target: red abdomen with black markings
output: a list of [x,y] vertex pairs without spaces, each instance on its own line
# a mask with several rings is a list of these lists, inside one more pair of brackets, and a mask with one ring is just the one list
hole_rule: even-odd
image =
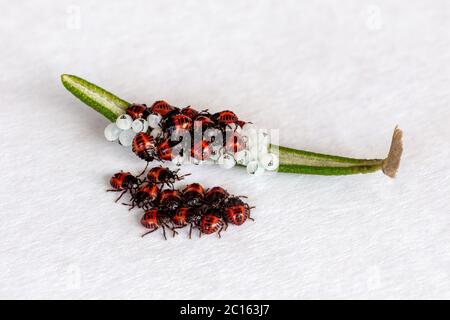
[[200,231],[205,234],[211,234],[219,231],[223,228],[224,224],[224,221],[218,215],[218,214],[211,213],[207,213],[201,217],[200,224]]
[[179,208],[171,218],[171,221],[177,226],[185,226],[190,222],[191,208],[185,207],[181,207],[183,208]]
[[134,137],[132,145],[132,151],[140,158],[146,161],[153,161],[156,156],[156,150],[155,143],[153,137],[148,134],[144,132],[140,132]]
[[234,112],[227,110],[216,113],[216,114],[213,115],[213,118],[218,124],[225,125],[233,123],[236,123],[238,120],[238,118]]
[[139,118],[143,118],[144,116],[145,111],[147,110],[147,106],[142,104],[132,104],[131,106],[127,108],[126,113],[132,117],[133,119],[134,120]]
[[160,225],[158,217],[158,209],[150,209],[152,210],[147,210],[141,219],[141,223],[145,228],[150,229],[157,229]]
[[156,200],[158,196],[159,192],[159,188],[154,184],[146,182],[144,182],[139,188],[137,191],[135,196],[136,202],[141,203],[147,201],[152,202]]
[[155,183],[163,183],[169,178],[169,174],[168,169],[160,166],[158,167],[151,168],[147,174],[147,178],[150,182]]
[[204,198],[205,194],[204,188],[199,184],[197,183],[194,183],[187,185],[183,191],[182,190],[183,197],[183,201],[190,206],[196,206],[201,204]]
[[110,184],[114,190],[124,190],[129,188],[132,187],[132,184],[137,183],[137,180],[131,173],[127,172],[121,172],[114,174],[114,175],[110,180]]
[[199,122],[201,123],[202,127],[202,129],[206,129],[214,126],[214,123],[212,119],[208,116],[203,114],[199,114],[198,116],[194,118],[194,123]]
[[193,127],[193,122],[191,118],[186,115],[180,114],[179,114],[170,118],[168,122],[168,127],[170,127],[176,130],[184,129],[185,130],[189,130]]
[[192,119],[194,119],[199,113],[198,111],[194,109],[189,106],[184,108],[179,112],[182,114],[187,116]]
[[158,156],[161,160],[165,160],[168,161],[172,160],[173,155],[173,151],[171,145],[170,147],[170,143],[169,139],[166,139],[160,143],[157,148],[158,152]]
[[247,220],[248,216],[248,212],[247,208],[243,205],[232,205],[234,206],[230,206],[225,209],[225,217],[226,221],[232,224],[237,225],[241,225]]
[[157,114],[161,114],[159,115],[164,116],[168,113],[174,110],[175,108],[166,102],[161,100],[162,101],[156,101],[150,108],[151,112]]
[[206,192],[205,199],[206,202],[211,205],[217,205],[221,203],[225,200],[226,200],[229,195],[227,191],[221,187],[217,186],[210,189]]
[[174,210],[177,209],[180,204],[182,199],[179,191],[178,190],[174,190],[166,189],[167,190],[163,190],[160,194],[160,198],[159,202],[160,206],[170,210]]

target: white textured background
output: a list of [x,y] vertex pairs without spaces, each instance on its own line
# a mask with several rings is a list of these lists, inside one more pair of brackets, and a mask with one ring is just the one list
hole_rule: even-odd
[[[426,1],[171,1],[64,1],[14,2],[1,0],[0,39],[1,168],[0,207],[0,298],[341,298],[450,298],[450,171],[449,156],[450,120],[450,3],[444,0]],[[184,169],[193,173],[188,182],[198,181],[208,186],[220,184],[236,194],[248,194],[250,203],[257,206],[254,215],[256,222],[228,230],[220,240],[213,236],[190,240],[183,236],[165,241],[157,234],[141,239],[139,216],[114,203],[114,195],[105,193],[109,176],[120,169],[139,170],[144,163],[118,145],[105,142],[102,132],[108,121],[80,103],[61,86],[60,73],[74,73],[104,87],[127,100],[150,103],[161,97],[176,105],[207,106],[216,111],[229,106],[242,117],[264,127],[281,129],[280,144],[309,150],[358,157],[382,157],[386,154],[394,125],[399,124],[405,134],[405,152],[397,180],[391,180],[380,173],[343,177],[287,175],[253,178],[236,169],[228,171],[210,167],[188,167]]]

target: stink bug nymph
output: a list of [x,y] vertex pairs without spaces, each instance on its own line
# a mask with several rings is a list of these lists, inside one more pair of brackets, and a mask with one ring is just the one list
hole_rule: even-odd
[[230,197],[226,202],[224,206],[224,217],[226,222],[236,225],[242,225],[247,219],[254,220],[250,216],[250,210],[255,207],[251,207],[240,199],[240,197]]
[[221,213],[216,210],[210,209],[206,211],[206,212],[201,218],[199,223],[199,227],[200,231],[199,235],[203,234],[201,233],[207,234],[211,234],[217,232],[218,232],[218,236],[221,237],[220,233],[223,229],[225,225],[224,221],[221,217]]
[[155,231],[161,226],[163,230],[163,237],[167,240],[165,229],[165,226],[171,230],[175,233],[177,232],[167,224],[169,221],[169,217],[166,211],[155,208],[146,211],[141,219],[141,224],[146,228],[150,230],[142,235],[143,237]]
[[161,184],[161,186],[167,185],[173,188],[173,184],[177,181],[184,179],[184,177],[189,175],[191,174],[187,174],[180,176],[178,174],[179,170],[177,170],[173,171],[167,168],[160,166],[159,167],[155,167],[149,170],[148,174],[147,175],[147,179],[152,183],[157,184]]
[[139,132],[141,133],[137,133],[133,140],[132,145],[132,151],[140,158],[148,162],[150,162],[157,158],[156,150],[156,146],[153,137],[148,134],[144,132]]
[[202,204],[205,194],[204,188],[199,184],[197,183],[193,183],[188,185],[182,190],[183,198],[184,202],[189,206],[193,207],[194,206],[198,206]]
[[116,199],[116,203],[127,191],[133,192],[138,186],[139,182],[138,178],[137,178],[130,173],[128,172],[120,172],[113,175],[110,180],[110,184],[112,188],[106,191],[111,192],[122,192],[120,196]]
[[156,184],[154,184],[147,182],[145,182],[140,185],[132,196],[132,201],[130,205],[130,210],[136,206],[140,208],[146,208],[155,204],[159,194],[159,189]]

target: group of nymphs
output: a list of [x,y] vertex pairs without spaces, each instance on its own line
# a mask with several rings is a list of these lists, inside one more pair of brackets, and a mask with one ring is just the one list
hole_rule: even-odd
[[249,219],[253,220],[250,215],[251,207],[241,199],[246,197],[230,195],[224,188],[217,186],[206,190],[198,183],[187,184],[183,189],[176,189],[173,184],[190,174],[179,176],[178,169],[174,171],[162,166],[152,167],[148,172],[144,170],[139,176],[135,176],[128,172],[118,172],[110,179],[111,189],[107,191],[122,192],[115,202],[120,200],[124,194],[129,193],[130,197],[130,202],[122,204],[130,206],[130,210],[134,208],[144,209],[144,213],[140,221],[145,228],[149,229],[142,237],[161,228],[165,239],[167,239],[166,228],[172,231],[174,237],[178,233],[177,229],[189,227],[189,239],[193,229],[198,229],[200,235],[217,233],[219,237],[222,231],[226,230],[229,224],[239,226]]

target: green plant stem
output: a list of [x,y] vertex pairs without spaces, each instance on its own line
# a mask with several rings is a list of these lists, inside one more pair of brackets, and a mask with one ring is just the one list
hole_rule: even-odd
[[[346,175],[362,173],[369,173],[381,170],[389,177],[394,177],[398,168],[402,151],[402,130],[395,128],[390,150],[388,156],[384,159],[358,159],[317,153],[273,145],[270,146],[271,152],[278,154],[280,162],[278,170],[280,172],[303,174],[330,175]],[[76,76],[72,75],[62,74],[61,80],[66,89],[86,104],[104,116],[112,122],[116,120],[118,116],[125,113],[130,103],[101,88],[96,85]]]
[[66,89],[69,91],[83,102],[104,116],[112,122],[114,122],[118,116],[125,113],[126,110],[130,104],[124,100],[105,90],[83,79],[73,75],[63,74],[61,76],[61,80]]
[[274,153],[278,153],[279,155],[280,164],[278,170],[279,172],[308,174],[327,175],[346,175],[360,173],[368,173],[377,171],[381,169],[383,164],[384,159],[372,159],[368,160],[364,159],[358,159],[329,155],[316,153],[279,146],[271,145],[270,150]]

